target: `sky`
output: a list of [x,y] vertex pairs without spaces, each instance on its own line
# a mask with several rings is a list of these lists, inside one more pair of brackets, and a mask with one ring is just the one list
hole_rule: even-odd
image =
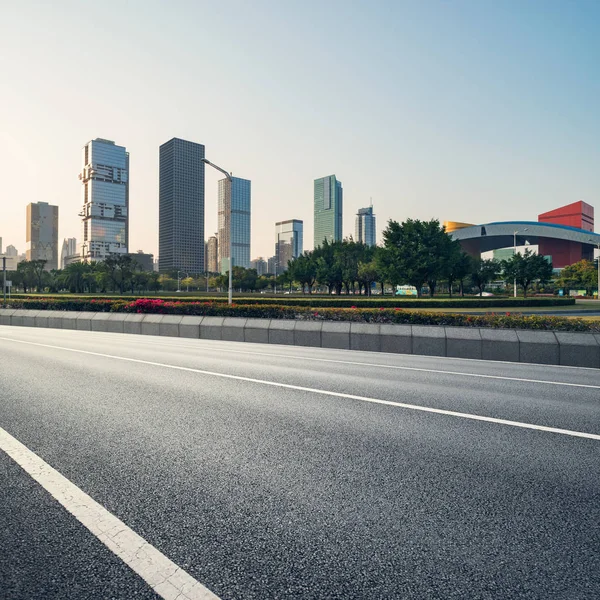
[[[112,139],[130,152],[130,251],[158,252],[158,146],[175,136],[206,145],[206,157],[252,183],[252,257],[273,255],[276,220],[303,219],[305,250],[313,247],[313,179],[335,173],[344,188],[343,235],[353,235],[356,210],[373,202],[380,240],[388,219],[420,218],[482,223],[505,220],[537,220],[537,214],[580,199],[600,209],[600,3],[596,0],[341,0],[101,1],[0,1],[0,238],[24,252],[26,204],[41,201],[59,205],[59,237],[81,237],[81,149],[95,137]],[[206,238],[217,229],[217,173],[206,169]]]

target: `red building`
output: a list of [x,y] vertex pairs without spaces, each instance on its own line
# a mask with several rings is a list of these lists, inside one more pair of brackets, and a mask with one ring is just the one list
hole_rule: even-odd
[[[582,200],[539,215],[537,222],[541,222],[572,227],[594,233],[594,208]],[[545,238],[539,238],[539,254],[546,256],[551,256],[554,268],[560,268],[570,265],[583,259],[593,260],[593,251],[578,242]]]

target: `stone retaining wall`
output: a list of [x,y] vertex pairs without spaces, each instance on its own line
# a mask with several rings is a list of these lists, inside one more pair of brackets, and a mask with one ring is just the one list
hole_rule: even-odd
[[206,339],[305,346],[464,358],[600,368],[600,334],[521,330],[357,323],[184,316],[150,314],[108,313],[0,309],[0,325],[23,326]]

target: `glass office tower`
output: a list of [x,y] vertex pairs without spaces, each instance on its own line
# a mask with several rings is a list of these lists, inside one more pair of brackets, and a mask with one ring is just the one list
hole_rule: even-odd
[[28,204],[26,210],[26,240],[27,244],[26,257],[27,261],[36,260],[45,260],[46,262],[44,269],[48,271],[59,268],[58,259],[58,221],[59,207],[42,202]]
[[159,147],[159,271],[163,273],[180,270],[190,274],[204,273],[205,268],[205,164],[201,161],[205,156],[205,145],[188,141],[177,138],[173,138]]
[[356,216],[355,229],[355,241],[370,246],[376,246],[376,218],[373,212],[373,206],[368,207],[359,209]]
[[[229,247],[231,230],[231,246],[233,257],[233,266],[250,268],[251,220],[251,181],[244,179],[233,177],[231,182],[227,179],[218,180],[218,249],[220,270],[223,274],[229,270]],[[231,224],[228,218],[231,213]]]
[[79,176],[83,185],[83,209],[80,215],[83,221],[82,259],[88,261],[104,260],[108,255],[128,252],[129,222],[129,154],[124,147],[116,145],[113,141],[98,138],[83,146],[83,168]]
[[303,252],[303,221],[294,219],[276,223],[276,254],[277,272],[281,273],[287,270],[289,261],[300,256]]
[[335,175],[333,175],[314,180],[314,247],[316,248],[322,245],[324,240],[330,242],[342,240],[342,227],[343,193],[341,181],[337,180]]

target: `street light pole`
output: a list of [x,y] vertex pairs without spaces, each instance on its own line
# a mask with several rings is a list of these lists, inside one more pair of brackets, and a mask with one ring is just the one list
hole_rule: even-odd
[[597,248],[599,252],[597,259],[598,271],[597,293],[597,300],[599,300],[600,302],[600,241],[598,242],[594,242],[594,241],[590,239],[589,242],[596,245]]
[[[516,251],[517,243],[516,237],[519,232],[518,230],[514,232],[514,238],[513,255],[516,255]],[[517,296],[517,282],[516,277],[515,275],[514,282],[514,298],[518,297]],[[528,231],[528,227],[522,230],[524,231]]]
[[178,293],[181,292],[180,287],[180,272],[178,269],[177,274],[177,278],[178,286],[177,291]]
[[[516,236],[518,232],[519,231],[515,231],[514,233],[514,237],[513,256],[517,255],[516,254]],[[514,298],[518,297],[517,296],[517,287],[516,276],[515,274],[514,283]]]
[[212,167],[225,175],[229,183],[230,190],[229,209],[229,270],[228,293],[228,304],[232,305],[232,296],[233,292],[232,279],[233,260],[232,251],[232,196],[233,192],[232,187],[232,176],[225,170],[203,157],[202,162]]
[[3,263],[3,300],[5,304],[6,302],[6,256],[2,257]]

